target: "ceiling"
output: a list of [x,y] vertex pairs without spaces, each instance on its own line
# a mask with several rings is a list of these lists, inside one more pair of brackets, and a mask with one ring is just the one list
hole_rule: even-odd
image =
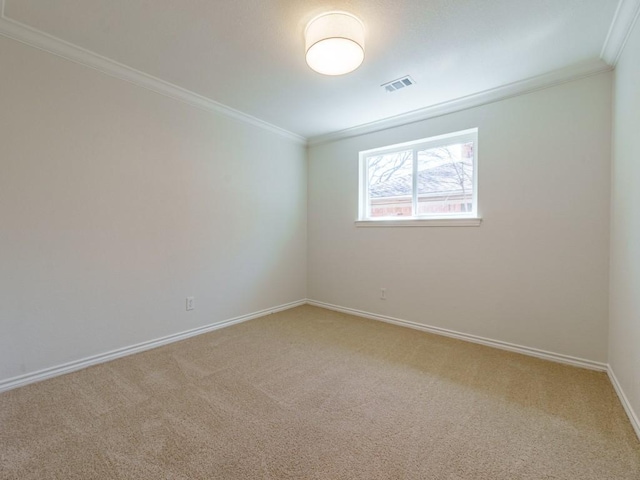
[[[225,0],[5,0],[4,17],[21,23],[299,135],[310,139],[442,103],[587,62],[598,62],[616,11],[619,0]],[[310,70],[305,64],[303,31],[307,22],[318,13],[337,9],[355,13],[366,26],[366,59],[357,71],[341,77],[325,77]],[[380,84],[410,74],[417,85],[389,94]]]

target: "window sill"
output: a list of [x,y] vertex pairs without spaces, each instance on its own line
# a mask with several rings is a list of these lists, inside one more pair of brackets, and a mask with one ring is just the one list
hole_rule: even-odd
[[472,218],[449,218],[427,219],[418,219],[414,218],[402,219],[368,220],[359,220],[355,222],[355,227],[475,227],[480,226],[483,218],[477,217]]

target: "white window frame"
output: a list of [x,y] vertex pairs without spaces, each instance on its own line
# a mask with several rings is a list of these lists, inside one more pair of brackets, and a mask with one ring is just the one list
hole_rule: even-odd
[[[482,220],[479,215],[478,202],[478,128],[470,129],[374,149],[359,152],[359,205],[356,226],[363,227],[417,226],[479,226]],[[413,150],[413,187],[412,192],[413,212],[417,211],[416,205],[417,199],[416,189],[418,164],[416,152],[454,143],[462,143],[471,141],[474,145],[473,152],[473,178],[472,211],[452,214],[435,214],[417,215],[409,217],[367,217],[370,208],[368,190],[368,164],[367,159],[373,156],[400,151]]]

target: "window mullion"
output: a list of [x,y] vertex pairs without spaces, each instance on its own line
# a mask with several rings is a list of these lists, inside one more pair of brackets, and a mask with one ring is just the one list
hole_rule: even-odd
[[417,190],[418,188],[418,160],[417,149],[414,148],[412,151],[412,165],[413,169],[412,182],[412,216],[417,216],[418,212]]
[[362,188],[361,195],[361,203],[363,211],[359,213],[364,217],[368,218],[371,214],[369,192],[369,158],[367,157],[362,158],[360,163],[361,175],[361,184]]

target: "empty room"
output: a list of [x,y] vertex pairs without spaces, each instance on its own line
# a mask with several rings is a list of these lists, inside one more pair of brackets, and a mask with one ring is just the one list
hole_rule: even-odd
[[640,0],[183,0],[0,0],[0,480],[186,479],[640,480],[640,213]]

